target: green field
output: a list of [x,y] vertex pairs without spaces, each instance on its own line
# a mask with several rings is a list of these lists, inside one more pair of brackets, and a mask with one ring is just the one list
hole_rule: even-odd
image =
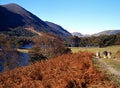
[[[106,64],[110,65],[110,66],[118,71],[120,71],[120,61],[115,60],[115,54],[119,49],[120,51],[120,45],[116,45],[118,46],[110,46],[102,48],[94,47],[89,48],[79,47],[72,47],[71,49],[73,53],[76,53],[80,51],[90,51],[88,52],[96,53],[96,51],[99,51],[102,59],[104,60],[102,61],[106,62]],[[112,53],[112,58],[110,59],[103,59],[103,54],[102,55],[103,51],[106,51],[104,50],[109,51]]]
[[[98,48],[94,47],[90,48],[76,47],[72,47],[71,49],[73,53],[76,53],[80,51],[88,51],[94,53],[96,53],[96,51],[99,51],[101,56],[101,57],[105,63],[106,63],[117,70],[120,71],[120,61],[115,60],[115,54],[119,49],[120,51],[120,45],[116,45],[118,46],[110,46],[102,48]],[[102,56],[103,58],[103,53],[102,55],[103,51],[106,51],[104,50],[109,51],[112,53],[112,58],[110,59],[103,59]]]
[[86,47],[88,48],[84,47],[71,47],[72,52],[75,53],[79,52],[80,51],[88,51],[94,53],[96,53],[96,51],[99,51],[102,57],[102,55],[103,51],[107,50],[105,51],[110,51],[112,53],[112,57],[114,57],[115,53],[119,50],[120,50],[120,45],[115,45],[117,46],[110,46],[102,48],[96,47]]

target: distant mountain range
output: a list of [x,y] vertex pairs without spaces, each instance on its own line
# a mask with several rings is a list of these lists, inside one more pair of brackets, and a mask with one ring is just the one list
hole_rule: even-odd
[[73,32],[72,35],[75,36],[82,37],[85,36],[81,33],[77,32]]
[[85,37],[90,37],[92,35],[87,34],[83,34],[78,32],[74,32],[73,31],[72,36]]
[[120,30],[106,30],[104,31],[90,35],[89,34],[87,35],[88,34],[84,35],[78,32],[73,32],[72,34],[73,36],[84,37],[94,36],[107,35],[111,35],[120,33]]
[[6,5],[0,5],[0,31],[10,31],[18,27],[23,27],[25,29],[32,29],[32,31],[30,30],[28,30],[35,33],[40,32],[53,33],[63,38],[67,38],[71,36],[72,36],[69,32],[58,25],[54,24],[55,23],[45,22],[30,12],[26,10],[22,7],[16,4],[8,4]]
[[[59,25],[51,22],[45,21],[42,20],[30,12],[26,10],[22,7],[16,4],[8,4],[6,5],[0,5],[0,32],[9,31],[9,32],[12,31],[11,33],[15,33],[13,34],[16,35],[15,32],[19,32],[16,34],[19,35],[20,31],[25,32],[25,33],[20,33],[26,35],[24,34],[29,33],[28,35],[34,35],[30,33],[31,32],[38,34],[42,32],[49,33],[53,33],[64,39],[66,39],[72,36],[76,36],[80,37],[91,36],[108,35],[120,33],[120,30],[107,30],[97,33],[96,33],[92,35],[84,35],[80,33],[76,32],[72,33],[72,34],[70,33],[62,27]],[[22,30],[19,29],[22,28]],[[29,32],[27,32],[28,30]]]
[[98,33],[96,33],[91,36],[95,36],[106,35],[111,35],[115,34],[120,33],[120,30],[106,30]]

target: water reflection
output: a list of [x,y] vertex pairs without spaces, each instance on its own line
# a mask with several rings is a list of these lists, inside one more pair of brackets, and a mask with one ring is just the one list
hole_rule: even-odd
[[0,72],[3,72],[4,70],[4,59],[1,59],[0,57]]
[[31,49],[33,46],[33,44],[27,44],[29,45],[23,45],[19,47],[22,49]]
[[0,58],[0,72],[7,71],[5,70],[10,70],[16,68],[16,67],[25,66],[29,64],[29,59],[30,59],[28,54],[26,53],[14,51],[7,51],[5,52],[0,52],[1,53]]
[[20,66],[25,66],[29,64],[29,59],[30,59],[28,54],[26,53],[21,52],[20,55],[21,57]]

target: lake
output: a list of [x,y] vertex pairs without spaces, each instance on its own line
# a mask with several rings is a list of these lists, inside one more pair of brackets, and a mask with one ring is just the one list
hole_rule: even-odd
[[[27,66],[29,63],[30,58],[29,55],[27,53],[19,52],[19,53],[17,53],[17,54],[15,53],[14,55],[12,52],[11,55],[9,55],[10,53],[9,54],[7,54],[8,55],[8,57],[5,56],[5,55],[4,55],[0,57],[0,72],[3,72],[6,68],[5,67],[7,66],[7,69],[11,70],[17,67],[21,67],[21,66]],[[12,57],[14,57],[12,58]],[[8,58],[6,59],[6,58]],[[15,58],[13,59],[13,58]],[[12,59],[11,58],[12,58]]]
[[33,44],[28,44],[20,46],[20,49],[31,49],[33,46]]

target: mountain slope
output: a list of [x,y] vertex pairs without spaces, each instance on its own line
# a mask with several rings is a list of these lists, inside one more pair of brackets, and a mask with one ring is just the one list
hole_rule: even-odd
[[40,19],[34,15],[18,5],[14,4],[6,4],[8,5],[4,5],[0,6],[0,10],[1,16],[0,20],[3,20],[0,22],[0,26],[1,26],[9,28],[14,28],[20,26],[28,27],[31,26],[40,31],[41,31],[42,28],[45,29],[44,27],[46,27],[46,29],[49,29],[49,25],[48,27],[47,24],[46,24]]
[[[61,35],[66,35],[64,36],[67,37],[73,36],[71,34],[59,25],[56,24],[51,22],[45,21],[46,24],[54,29],[56,30],[54,31],[58,31]],[[63,36],[61,36],[61,37],[62,37]]]
[[103,31],[92,35],[95,36],[106,35],[110,35],[120,33],[120,30],[107,30]]
[[20,26],[26,29],[29,28],[31,28],[38,32],[51,32],[58,35],[59,36],[63,36],[67,37],[66,36],[65,34],[61,34],[58,30],[56,30],[53,28],[49,26],[43,21],[36,16],[34,15],[30,12],[26,10],[20,6],[16,4],[9,4],[5,5],[0,5],[0,12],[1,16],[0,17],[0,31],[7,31],[15,28]]

